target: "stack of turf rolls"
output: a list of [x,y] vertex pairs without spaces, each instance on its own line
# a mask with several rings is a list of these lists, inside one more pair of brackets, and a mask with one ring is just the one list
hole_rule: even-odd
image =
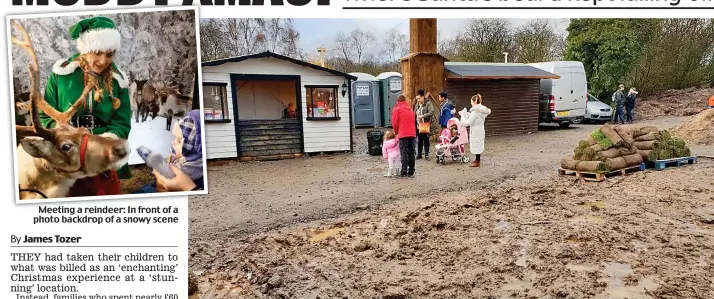
[[633,135],[626,127],[620,126],[612,126],[608,124],[603,126],[594,132],[584,140],[580,141],[572,157],[561,160],[561,167],[565,169],[589,172],[606,172],[618,170],[643,164],[643,158],[638,152]]
[[640,165],[645,161],[651,161],[683,157],[691,155],[691,151],[683,140],[675,137],[666,130],[661,131],[652,126],[638,127],[613,126],[606,124],[591,134],[585,139],[580,141],[572,157],[566,158],[561,161],[561,168],[586,172],[609,172]]

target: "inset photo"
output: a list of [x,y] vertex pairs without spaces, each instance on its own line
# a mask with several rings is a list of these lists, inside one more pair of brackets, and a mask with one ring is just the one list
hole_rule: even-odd
[[205,163],[202,107],[197,83],[201,81],[198,64],[198,11],[196,7],[144,9],[15,16],[7,16],[10,75],[14,97],[15,147],[15,165],[18,203],[27,203],[26,199],[57,200],[102,199],[121,197],[142,197],[182,193],[205,194]]

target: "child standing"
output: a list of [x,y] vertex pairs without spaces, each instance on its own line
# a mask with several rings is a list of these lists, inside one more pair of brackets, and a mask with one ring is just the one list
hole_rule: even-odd
[[400,158],[399,143],[394,133],[390,131],[385,134],[382,149],[383,154],[383,158],[388,161],[388,167],[387,173],[383,176],[385,177],[397,176],[399,170],[398,165]]

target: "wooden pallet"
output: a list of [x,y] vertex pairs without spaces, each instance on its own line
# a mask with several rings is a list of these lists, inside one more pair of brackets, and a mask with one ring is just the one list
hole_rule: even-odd
[[637,166],[628,167],[623,169],[607,172],[591,172],[570,170],[558,168],[558,174],[561,176],[569,175],[570,176],[574,176],[578,179],[586,181],[591,181],[600,182],[604,181],[609,177],[621,175],[624,176],[631,173],[639,171],[643,171],[645,168],[645,164],[643,163]]
[[656,170],[662,170],[666,168],[677,167],[690,164],[694,164],[698,161],[696,156],[689,156],[691,157],[672,158],[674,159],[660,160],[652,161],[647,163],[648,168],[653,168]]

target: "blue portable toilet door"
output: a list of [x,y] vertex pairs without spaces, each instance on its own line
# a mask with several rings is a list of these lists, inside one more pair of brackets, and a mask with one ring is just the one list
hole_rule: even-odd
[[392,109],[396,104],[397,100],[397,96],[401,93],[402,87],[402,78],[398,77],[392,77],[388,79],[388,84],[387,88],[388,88],[386,103],[387,104],[388,112],[387,123],[389,127],[392,127],[391,119]]
[[374,90],[371,83],[365,82],[356,82],[354,85],[355,91],[353,107],[354,111],[354,126],[375,126],[374,111],[374,105],[373,101],[374,94]]

